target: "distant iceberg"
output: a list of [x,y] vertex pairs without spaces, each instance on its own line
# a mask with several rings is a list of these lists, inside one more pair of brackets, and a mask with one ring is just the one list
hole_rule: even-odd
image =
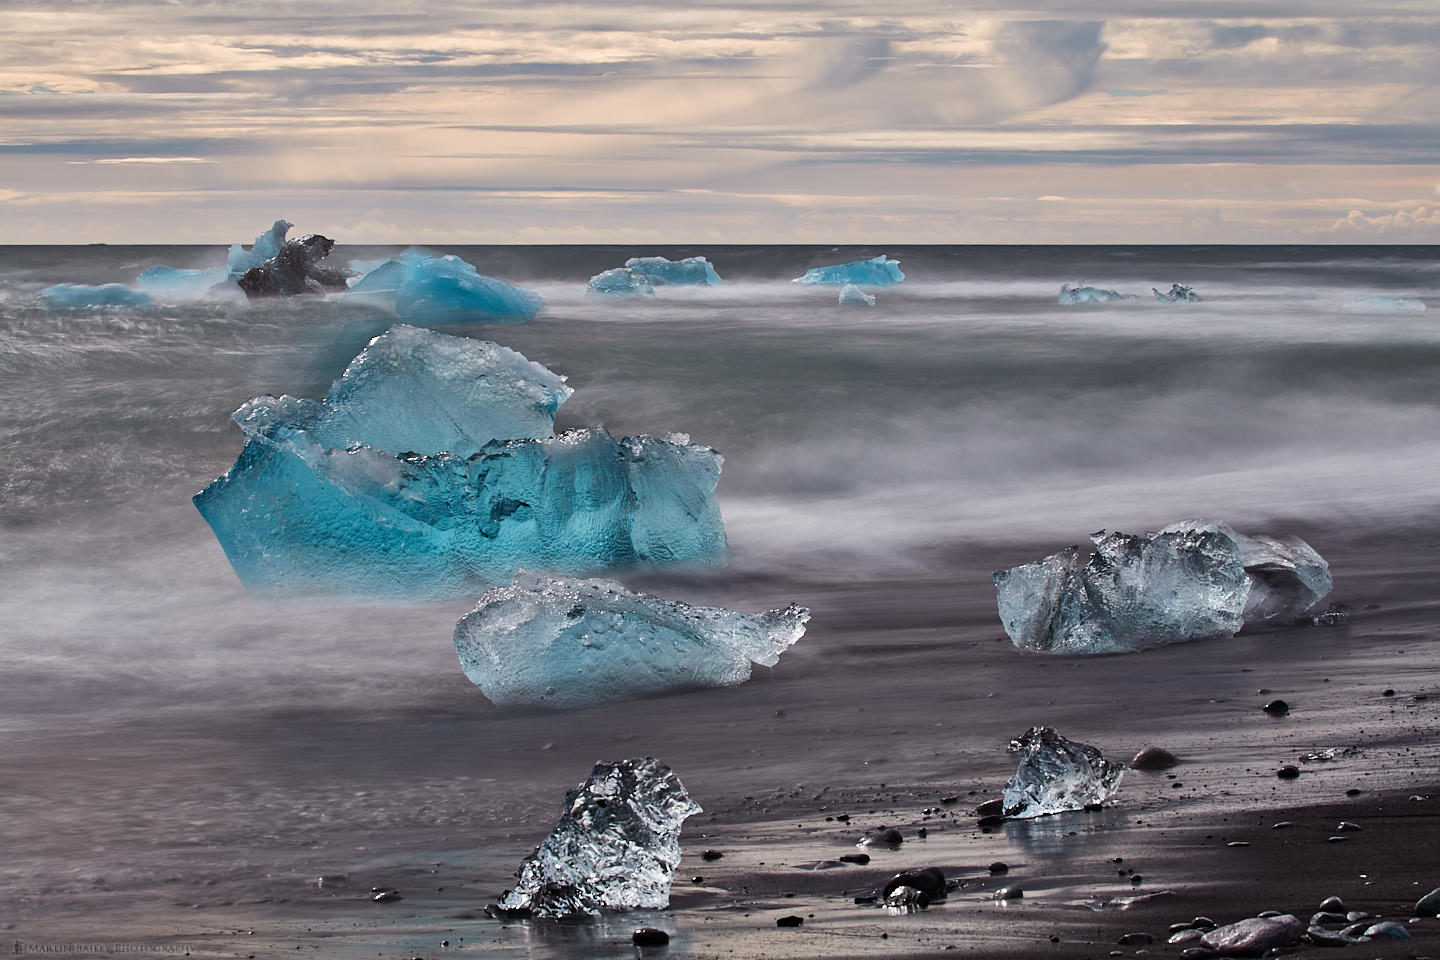
[[721,455],[682,436],[613,438],[602,429],[576,430],[551,438],[554,412],[570,393],[562,378],[500,346],[402,326],[372,341],[321,401],[258,396],[233,415],[246,439],[235,465],[193,498],[243,583],[257,590],[450,597],[508,579],[523,567],[575,573],[633,564],[723,563],[727,545],[715,493],[722,462]]
[[802,276],[792,281],[806,285],[821,284],[830,285],[886,286],[902,283],[905,277],[899,266],[899,261],[881,255],[873,258],[839,265],[811,268]]
[[706,257],[697,256],[671,261],[663,256],[629,258],[623,266],[633,273],[641,275],[653,286],[718,285],[723,282]]
[[1152,288],[1152,292],[1157,300],[1164,302],[1196,302],[1201,300],[1200,296],[1190,287],[1176,282],[1168,293],[1161,293],[1158,289]]
[[504,281],[479,274],[474,266],[453,255],[441,256],[419,249],[411,249],[385,261],[349,286],[349,294],[384,307],[408,323],[430,326],[458,323],[517,323],[532,320],[541,310],[545,303],[539,295]]
[[1289,622],[1326,597],[1332,585],[1327,562],[1301,539],[1242,535],[1223,524],[1190,520],[1141,536],[1101,532],[1093,536],[1095,551],[1088,558],[1075,546],[1039,561],[993,574],[1001,623],[1017,648],[1034,652],[1077,654],[1129,652],[1183,640],[1232,636],[1244,626]]
[[48,287],[41,291],[41,296],[49,306],[64,309],[78,309],[104,307],[154,307],[154,300],[147,294],[118,283],[95,285],[62,283]]
[[1088,303],[1100,303],[1122,301],[1132,301],[1136,299],[1134,295],[1126,294],[1112,290],[1090,286],[1086,286],[1063,284],[1059,294],[1059,305],[1074,305]]
[[847,284],[842,287],[838,297],[838,303],[842,306],[875,306],[876,298],[853,284]]
[[1344,305],[1347,312],[1364,313],[1403,312],[1422,312],[1428,309],[1424,301],[1414,298],[1400,298],[1381,296],[1372,296],[1348,302]]
[[587,293],[614,297],[630,297],[655,298],[654,287],[643,272],[624,267],[607,270],[591,278],[587,284]]
[[730,686],[747,681],[754,663],[770,666],[804,634],[810,611],[797,606],[751,615],[714,607],[700,607],[629,591],[616,581],[521,574],[509,586],[493,589],[481,597],[475,609],[458,622],[453,638],[464,672],[496,706],[531,705],[574,708],[679,689]]

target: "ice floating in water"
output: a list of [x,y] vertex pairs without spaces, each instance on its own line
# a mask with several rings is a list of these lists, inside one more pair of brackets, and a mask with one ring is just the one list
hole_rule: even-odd
[[1365,313],[1392,312],[1424,312],[1427,308],[1425,302],[1414,298],[1397,298],[1381,296],[1371,296],[1346,303],[1345,308],[1348,312]]
[[155,305],[153,299],[147,294],[118,283],[95,285],[61,283],[41,290],[41,296],[52,308],[79,309],[99,307],[147,307]]
[[720,454],[678,435],[664,439],[641,435],[617,441],[603,430],[577,430],[548,439],[555,410],[569,392],[559,377],[503,347],[401,326],[367,347],[320,403],[288,397],[253,399],[235,412],[246,442],[234,466],[193,498],[243,583],[254,589],[452,596],[507,579],[524,566],[574,573],[620,565],[723,562],[726,544],[715,492],[722,461]]
[[1092,746],[1068,740],[1050,726],[1033,727],[1010,744],[1009,751],[1020,754],[1020,762],[1003,795],[1003,815],[1015,819],[1025,819],[1080,809],[1092,804],[1102,803],[1116,792],[1124,772],[1124,764],[1106,760],[1098,749]]
[[664,257],[632,257],[623,264],[625,268],[644,277],[651,286],[717,285],[723,282],[706,257],[698,256],[672,261]]
[[136,282],[137,288],[156,299],[169,302],[209,299],[218,294],[238,292],[227,267],[204,269],[183,269],[164,266],[154,266],[141,273]]
[[239,276],[238,284],[250,299],[283,296],[294,296],[311,293],[346,290],[349,274],[347,270],[329,267],[321,263],[329,254],[334,245],[334,240],[317,234],[311,234],[298,239],[285,241],[277,254]]
[[264,262],[277,256],[285,243],[288,230],[294,225],[280,218],[275,221],[269,230],[257,236],[252,247],[248,251],[239,243],[232,244],[227,259],[229,273],[238,277],[254,267],[261,266]]
[[796,278],[793,282],[809,285],[814,284],[841,285],[850,284],[865,286],[886,286],[900,283],[906,278],[899,267],[899,262],[882,255],[869,259],[844,264],[809,269],[802,277]]
[[1063,284],[1059,294],[1059,305],[1072,305],[1088,303],[1098,303],[1135,300],[1136,296],[1098,287]]
[[876,298],[872,295],[868,294],[853,284],[845,284],[839,293],[838,302],[840,306],[875,306]]
[[1096,533],[1094,554],[1087,558],[1074,546],[1039,561],[994,574],[1000,618],[1015,647],[1035,652],[1074,654],[1129,652],[1178,641],[1234,635],[1242,626],[1290,621],[1327,595],[1332,585],[1327,563],[1301,538],[1247,537],[1218,522],[1184,521],[1143,536]]
[[517,869],[515,886],[500,897],[499,908],[545,918],[555,918],[639,909],[667,908],[674,872],[681,860],[679,837],[684,820],[701,811],[668,765],[649,757],[596,764],[587,780],[566,795],[562,815],[549,836]]
[[508,586],[489,591],[457,625],[453,638],[464,672],[494,704],[504,706],[528,704],[572,708],[684,688],[732,686],[749,679],[753,663],[773,667],[782,653],[803,636],[810,611],[795,605],[758,614],[739,613],[721,608],[696,606],[629,591],[617,582],[599,579],[586,580],[522,573]]
[[504,281],[479,274],[474,266],[455,256],[437,256],[427,251],[412,249],[384,262],[350,286],[350,292],[387,307],[398,317],[408,322],[425,325],[472,322],[501,323],[524,322],[534,318],[544,306],[543,299],[539,295]]
[[607,270],[591,278],[587,284],[587,293],[617,297],[638,297],[653,298],[655,294],[652,284],[642,272],[623,267]]
[[1157,300],[1164,302],[1200,301],[1201,297],[1190,287],[1175,282],[1168,293],[1161,293],[1158,289],[1152,288],[1153,293]]

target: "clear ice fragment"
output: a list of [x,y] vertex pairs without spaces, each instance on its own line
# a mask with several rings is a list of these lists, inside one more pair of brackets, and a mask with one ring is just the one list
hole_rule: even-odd
[[672,261],[663,256],[629,258],[623,266],[632,272],[640,275],[653,286],[710,285],[718,285],[723,282],[706,257],[698,256]]
[[886,286],[900,283],[906,278],[899,266],[899,261],[881,255],[873,258],[842,264],[809,269],[802,277],[796,278],[793,282],[807,285],[818,284],[835,285]]
[[1089,804],[1103,803],[1117,791],[1125,764],[1106,760],[1098,749],[1092,746],[1068,740],[1050,726],[1033,727],[1011,742],[1009,751],[1020,755],[1020,762],[1003,795],[1003,815],[1013,819],[1026,819],[1085,808]]
[[474,266],[456,256],[438,256],[423,250],[411,249],[379,265],[349,287],[350,295],[365,295],[365,300],[387,308],[401,319],[411,323],[428,326],[467,322],[508,323],[526,322],[537,316],[545,303],[539,295],[499,279],[479,274]]
[[701,811],[668,765],[649,757],[596,764],[587,780],[566,794],[562,815],[547,839],[517,867],[515,887],[506,891],[498,903],[502,910],[527,912],[533,916],[552,919],[638,909],[662,909],[668,906],[674,872],[681,860],[679,837],[684,820]]
[[1121,293],[1113,290],[1089,286],[1063,284],[1059,294],[1059,305],[1074,305],[1088,303],[1099,303],[1121,301],[1132,301],[1136,299],[1134,295]]
[[153,299],[146,293],[118,283],[95,285],[61,283],[41,290],[41,296],[51,308],[78,309],[100,307],[147,307],[155,305]]
[[847,284],[842,287],[838,297],[838,303],[842,306],[875,306],[876,298],[872,295],[868,294],[853,284]]
[[1193,302],[1200,301],[1201,297],[1189,286],[1175,283],[1167,293],[1161,293],[1158,289],[1152,288],[1153,293],[1157,300],[1164,302]]
[[229,251],[227,261],[229,273],[238,277],[250,269],[261,265],[278,254],[284,245],[288,231],[294,225],[287,221],[280,219],[275,221],[270,229],[256,237],[253,245],[248,251],[238,243],[233,244]]
[[695,606],[630,591],[613,581],[549,576],[521,572],[509,586],[493,589],[455,626],[454,641],[465,674],[496,706],[533,705],[574,708],[679,689],[731,686],[748,680],[754,663],[772,667],[782,653],[803,636],[810,611],[795,605],[758,614],[739,613],[722,608]]
[[1040,561],[997,572],[994,576],[1000,618],[1015,647],[1034,652],[1076,654],[1128,652],[1179,641],[1233,635],[1243,627],[1288,622],[1322,599],[1332,587],[1327,563],[1300,538],[1247,537],[1218,522],[1184,521],[1144,536],[1095,534],[1095,550],[1088,558],[1073,546]]
[[587,293],[615,297],[633,297],[654,298],[655,294],[651,282],[642,272],[622,267],[607,270],[591,278],[587,284]]

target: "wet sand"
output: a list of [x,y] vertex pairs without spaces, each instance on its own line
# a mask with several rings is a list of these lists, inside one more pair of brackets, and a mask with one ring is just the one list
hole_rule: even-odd
[[[1321,528],[1300,530],[1332,562],[1338,599],[1356,610],[1348,626],[1295,628],[1102,658],[1022,656],[1002,640],[988,573],[1062,545],[953,548],[937,555],[934,571],[881,581],[655,580],[648,585],[693,600],[757,609],[796,600],[814,608],[811,631],[778,665],[739,688],[701,691],[568,713],[498,712],[453,669],[422,690],[403,689],[372,712],[260,711],[11,737],[3,748],[5,844],[18,860],[47,864],[10,884],[0,927],[22,945],[117,944],[203,956],[635,956],[628,934],[639,925],[670,930],[671,946],[644,954],[681,957],[1106,956],[1114,949],[1179,954],[1162,939],[1169,924],[1203,914],[1224,923],[1272,908],[1307,917],[1325,896],[1340,895],[1348,908],[1397,917],[1440,881],[1435,827],[1439,815],[1440,571],[1427,529],[1358,536]],[[687,822],[671,910],[585,924],[501,923],[481,913],[553,823],[564,795],[597,759],[654,754],[669,763],[706,811]],[[1183,760],[1168,773],[1129,772],[1108,808],[979,831],[972,807],[1000,792],[1013,767],[1006,741],[1039,722],[1124,760],[1149,743],[1164,746]],[[944,903],[908,916],[853,903],[898,869],[934,865],[965,884]],[[870,826],[899,827],[908,842],[860,867],[806,868],[849,852]],[[1440,920],[1413,925],[1414,940],[1350,947],[1338,956],[1406,956],[1440,952]],[[1308,751],[1343,750],[1286,782],[1275,771]],[[997,905],[990,894],[1003,883],[1023,885],[1025,898]],[[1163,894],[1126,910],[1092,905],[1142,894]],[[1293,706],[1288,717],[1271,718],[1259,706],[1277,696]],[[1131,931],[1157,936],[1152,947],[1116,946]],[[370,903],[375,886],[400,888],[404,900]],[[1364,828],[1330,843],[1340,819]],[[804,926],[778,930],[776,918],[803,916]],[[989,875],[993,860],[1010,865],[1003,878]],[[66,862],[78,843],[87,863]],[[702,863],[707,847],[726,856]]]

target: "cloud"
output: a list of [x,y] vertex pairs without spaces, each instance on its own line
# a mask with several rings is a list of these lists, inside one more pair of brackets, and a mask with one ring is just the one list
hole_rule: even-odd
[[1432,243],[1440,239],[1440,207],[1419,206],[1410,210],[1401,210],[1372,217],[1359,210],[1351,210],[1347,216],[1338,219],[1324,231],[1332,235],[1392,239],[1425,239]]

